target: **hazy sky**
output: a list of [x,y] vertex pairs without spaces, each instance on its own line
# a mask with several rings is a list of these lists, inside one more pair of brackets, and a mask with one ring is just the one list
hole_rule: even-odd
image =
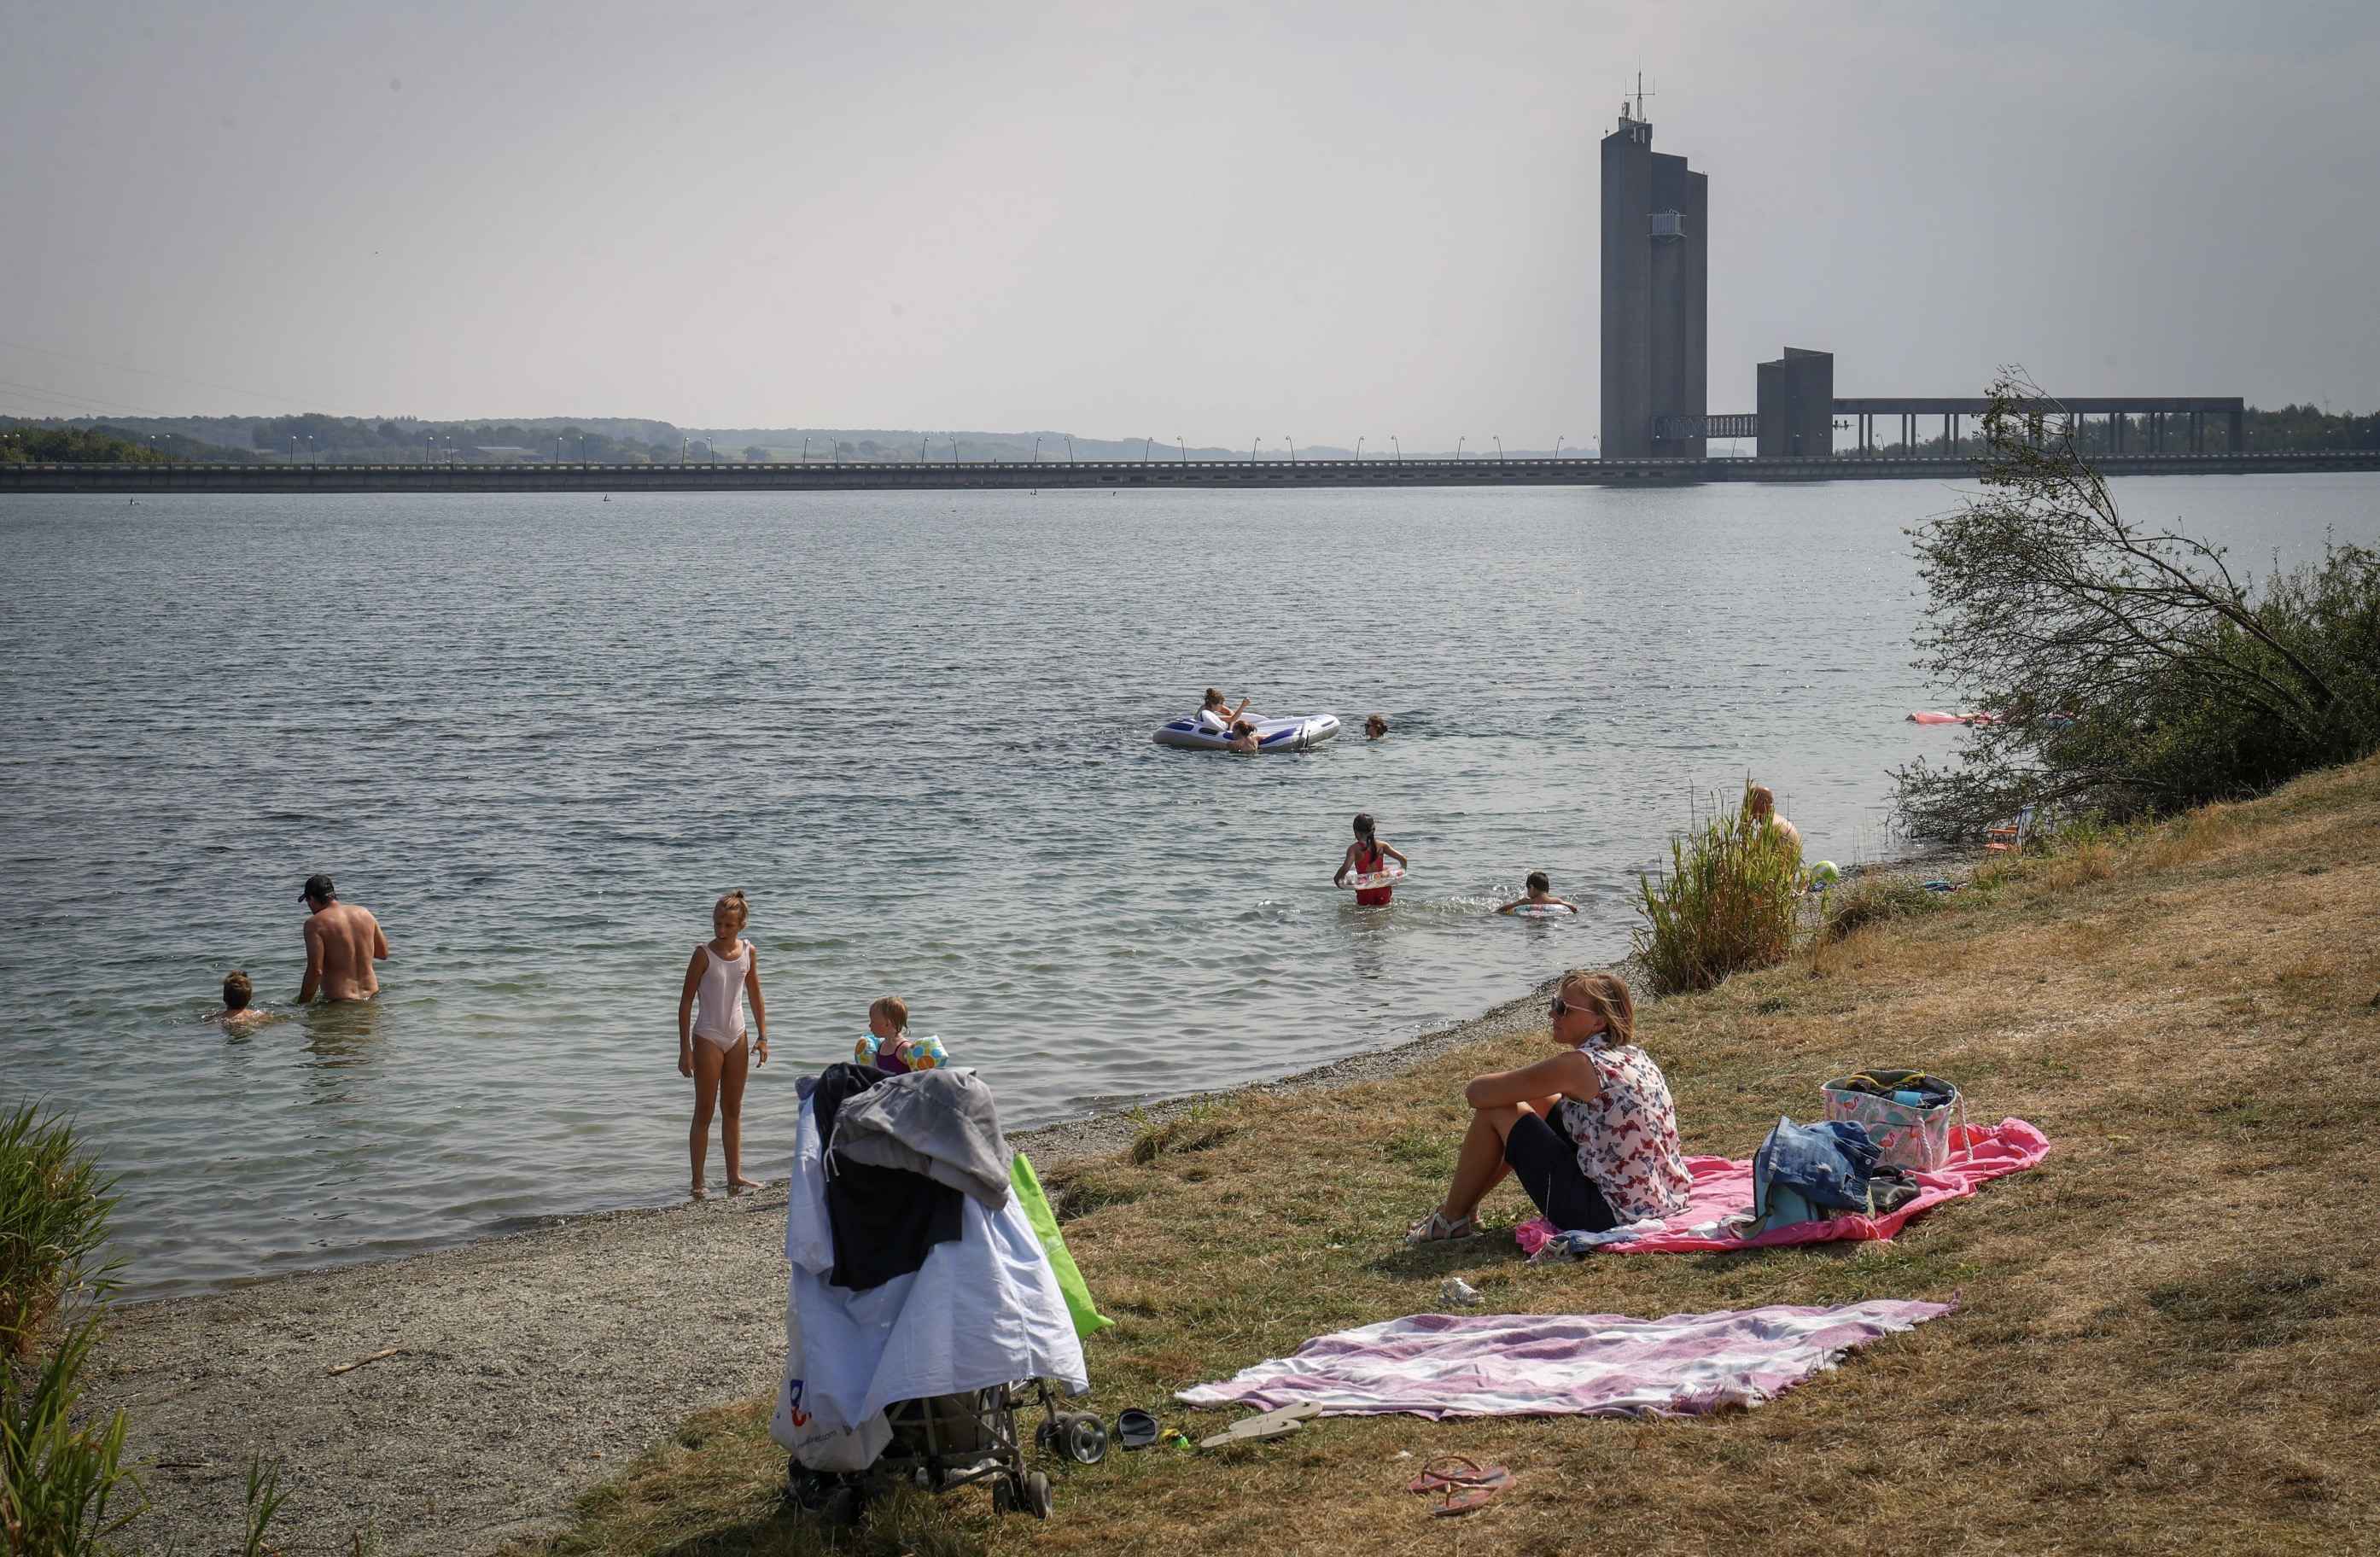
[[1402,440],[1408,447],[1588,441],[1597,423],[1597,145],[1641,61],[1657,143],[1710,174],[1710,408],[1753,409],[1753,362],[1789,343],[1837,352],[1838,394],[1975,394],[1998,362],[2022,361],[2054,392],[2205,394],[2380,407],[2380,5],[2289,3],[1760,5],[619,5],[580,0],[474,5],[0,3],[0,411],[653,416],[689,425],[1052,429],[1227,444]]

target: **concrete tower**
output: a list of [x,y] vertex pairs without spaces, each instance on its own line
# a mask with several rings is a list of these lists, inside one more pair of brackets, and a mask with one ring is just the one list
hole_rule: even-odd
[[[1706,414],[1706,175],[1690,171],[1686,158],[1652,152],[1652,125],[1643,116],[1641,94],[1633,104],[1623,100],[1618,128],[1601,142],[1601,456],[1606,459],[1651,456],[1705,457],[1706,446],[1701,420]],[[1661,418],[1694,418],[1688,426],[1661,430],[1656,426]]]

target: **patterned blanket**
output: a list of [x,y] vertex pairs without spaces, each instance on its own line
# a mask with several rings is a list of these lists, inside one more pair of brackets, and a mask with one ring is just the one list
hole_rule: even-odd
[[1993,1126],[1953,1127],[1951,1160],[1940,1170],[1914,1174],[1924,1192],[1900,1209],[1878,1217],[1850,1214],[1783,1227],[1746,1239],[1722,1226],[1728,1218],[1749,1211],[1754,1198],[1750,1162],[1717,1157],[1689,1157],[1685,1162],[1693,1182],[1689,1208],[1663,1222],[1637,1223],[1625,1230],[1633,1236],[1560,1235],[1542,1216],[1522,1222],[1514,1231],[1522,1248],[1535,1257],[1549,1242],[1561,1240],[1572,1253],[1713,1252],[1829,1241],[1890,1239],[1912,1218],[1938,1204],[1972,1196],[1980,1184],[2035,1166],[2048,1155],[2051,1144],[2039,1128],[2010,1117]]
[[1176,1399],[1197,1407],[1235,1403],[1269,1409],[1307,1401],[1328,1415],[1408,1413],[1427,1417],[1550,1415],[1664,1416],[1706,1414],[1727,1406],[1754,1406],[1829,1368],[1848,1350],[1949,1312],[1952,1305],[1899,1300],[1875,1300],[1837,1308],[1778,1306],[1749,1310],[1676,1315],[1650,1321],[1609,1315],[1419,1315],[1311,1339],[1289,1357],[1260,1362],[1226,1381],[1181,1391]]

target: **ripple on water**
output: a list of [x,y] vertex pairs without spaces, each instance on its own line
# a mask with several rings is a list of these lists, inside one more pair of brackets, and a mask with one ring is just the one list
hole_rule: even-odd
[[[795,1078],[849,1052],[872,997],[891,992],[996,1087],[1012,1129],[1156,1095],[1273,1076],[1419,1034],[1625,948],[1633,882],[1696,799],[1759,774],[1815,846],[1841,860],[1880,830],[1887,769],[1961,738],[1900,721],[1929,700],[1905,665],[1915,605],[1901,526],[1941,506],[1938,488],[1856,482],[1838,487],[1398,493],[688,496],[594,505],[568,496],[161,498],[129,513],[78,497],[13,499],[0,517],[13,587],[0,595],[0,698],[21,714],[0,758],[0,1076],[77,1110],[124,1188],[118,1224],[136,1293],[164,1295],[334,1261],[404,1254],[576,1210],[667,1203],[681,1196],[689,1087],[675,1072],[679,982],[720,890],[750,894],[776,1057],[750,1076],[745,1150],[762,1167],[789,1152]],[[302,972],[297,882],[319,869],[381,916],[394,949],[383,998],[231,1033],[200,1021],[226,969],[247,967],[267,1004],[287,1003]],[[2312,554],[2327,527],[2369,542],[2376,521],[2353,477],[2155,483],[2160,511],[2226,521],[2257,553]],[[1392,735],[1252,761],[1158,748],[1148,733],[1214,682],[1269,711],[1385,712]],[[1359,809],[1417,863],[1391,909],[1359,910],[1329,882]],[[1224,613],[1189,589],[1219,548],[1298,604]],[[1536,868],[1586,912],[1515,927],[1490,913]],[[333,684],[310,668],[318,602],[333,593],[358,656]]]

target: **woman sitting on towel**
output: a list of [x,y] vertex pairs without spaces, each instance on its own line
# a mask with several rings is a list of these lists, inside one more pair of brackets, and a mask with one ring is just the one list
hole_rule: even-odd
[[1610,974],[1572,971],[1565,976],[1550,1006],[1553,1038],[1563,1052],[1523,1068],[1478,1077],[1464,1089],[1464,1100],[1475,1111],[1458,1155],[1452,1185],[1442,1205],[1409,1230],[1406,1242],[1415,1245],[1474,1235],[1480,1200],[1511,1171],[1543,1214],[1562,1231],[1604,1232],[1635,1221],[1667,1218],[1685,1210],[1692,1183],[1680,1150],[1674,1107],[1665,1078],[1652,1058],[1633,1040],[1633,999],[1624,981]]

